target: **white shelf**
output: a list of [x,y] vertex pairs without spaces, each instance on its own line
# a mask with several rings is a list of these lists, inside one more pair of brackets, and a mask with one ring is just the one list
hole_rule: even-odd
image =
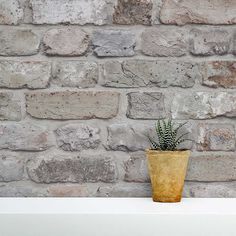
[[181,203],[155,203],[149,198],[0,198],[0,236],[103,236],[155,236],[184,235],[193,236],[236,236],[236,199],[215,198],[207,199],[193,198],[183,199]]

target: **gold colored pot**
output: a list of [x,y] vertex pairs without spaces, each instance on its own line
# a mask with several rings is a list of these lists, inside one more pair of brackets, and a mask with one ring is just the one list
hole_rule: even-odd
[[188,164],[188,160],[190,155],[190,151],[186,150],[187,151],[164,151],[150,150],[146,150],[146,154],[148,159],[148,165],[149,171],[152,187],[152,197],[154,202],[180,202],[181,200],[184,183],[185,178]]

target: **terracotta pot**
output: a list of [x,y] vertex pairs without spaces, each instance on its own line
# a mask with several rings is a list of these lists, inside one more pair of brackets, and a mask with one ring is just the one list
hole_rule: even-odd
[[186,150],[187,151],[166,151],[146,150],[148,161],[148,165],[152,186],[152,197],[154,202],[180,202],[181,200],[184,183],[185,178],[187,169],[188,161],[190,155],[190,151]]

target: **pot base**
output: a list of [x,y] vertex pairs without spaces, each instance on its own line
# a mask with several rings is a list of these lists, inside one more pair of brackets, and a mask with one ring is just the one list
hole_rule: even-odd
[[153,196],[153,198],[152,196],[153,202],[163,202],[170,203],[181,202],[181,196],[177,197],[157,197]]

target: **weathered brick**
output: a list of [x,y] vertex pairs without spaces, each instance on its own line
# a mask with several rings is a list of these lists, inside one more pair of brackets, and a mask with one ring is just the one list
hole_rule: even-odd
[[37,61],[15,61],[3,60],[5,61],[0,61],[0,87],[9,88],[24,88],[24,87],[32,89],[41,88],[46,88],[49,82],[49,81],[51,74],[51,66],[49,62]]
[[151,25],[151,21],[153,4],[151,0],[128,0],[130,1],[124,0],[118,0],[117,4],[115,8],[115,11],[113,15],[113,23],[120,24],[134,24]]
[[52,144],[50,135],[46,128],[41,126],[28,123],[20,123],[16,124],[1,124],[0,127],[0,149],[20,150],[33,151],[47,150]]
[[126,88],[135,87],[154,87],[152,86],[161,87],[177,86],[180,87],[192,87],[197,79],[201,78],[199,67],[196,63],[186,62],[160,61],[134,60],[129,60],[121,62],[117,61],[110,61],[105,63],[104,68],[104,78],[103,85],[109,87],[128,87]]
[[8,182],[13,181],[18,181],[23,179],[24,167],[24,162],[23,158],[19,157],[19,154],[6,152],[7,153],[0,153],[0,181]]
[[98,78],[98,67],[97,63],[88,61],[59,61],[61,62],[56,62],[53,67],[53,83],[63,87],[71,87],[86,88],[93,87],[97,84]]
[[109,126],[108,127],[108,136],[107,141],[108,149],[119,151],[133,151],[144,150],[150,146],[147,136],[146,131],[147,133],[150,128],[144,125],[139,125],[141,126],[136,127],[126,124],[113,124]]
[[228,53],[230,48],[231,42],[231,36],[227,31],[219,29],[210,30],[206,30],[194,29],[191,31],[190,48],[190,52],[195,55],[207,56],[214,55],[223,55]]
[[235,93],[219,92],[193,92],[186,94],[178,94],[174,97],[173,102],[171,107],[172,115],[173,119],[206,119],[213,118],[218,116],[235,117],[236,115],[236,97]]
[[130,31],[124,30],[98,30],[94,32],[93,36],[93,40],[94,51],[97,56],[102,57],[111,56],[109,57],[129,56],[133,56],[134,54],[134,48],[136,43],[135,38],[135,34],[131,33]]
[[128,100],[127,117],[133,119],[151,119],[164,118],[166,114],[165,111],[164,100],[164,96],[162,93],[158,92],[146,92],[140,93],[136,92],[132,92],[127,95],[128,96]]
[[0,120],[8,120],[17,121],[21,120],[21,108],[20,101],[15,99],[12,92],[0,92]]
[[201,151],[234,151],[235,149],[235,128],[233,125],[229,124],[220,124],[214,123],[210,124],[210,123],[206,124],[202,123],[198,125],[197,149]]
[[24,56],[37,54],[39,47],[40,41],[38,37],[33,31],[26,29],[18,29],[10,28],[6,30],[4,29],[0,30],[0,55],[3,56]]
[[110,186],[102,186],[98,188],[96,197],[151,197],[151,187],[150,183],[121,183]]
[[27,111],[31,116],[43,119],[83,119],[101,118],[106,119],[111,118],[117,115],[119,103],[119,93],[115,92],[107,91],[63,91],[59,92],[35,92],[27,93],[26,96]]
[[56,56],[54,55],[63,56],[80,56],[85,54],[88,48],[89,44],[89,35],[85,32],[84,31],[77,28],[63,28],[59,29],[51,29],[45,32],[45,34],[43,38],[43,42],[44,48],[46,54],[49,55]]
[[202,71],[203,77],[202,84],[206,86],[216,88],[220,87],[227,88],[236,88],[236,62],[234,61],[209,61],[211,62],[207,62],[203,63]]
[[47,189],[45,188],[33,185],[29,182],[22,182],[18,181],[20,182],[13,185],[8,184],[10,183],[2,184],[0,186],[0,197],[44,197],[48,195],[47,193]]
[[[152,139],[157,140],[156,132],[155,127],[154,121],[151,125],[140,124],[136,125],[131,125],[122,123],[120,124],[112,124],[107,127],[108,132],[107,145],[107,149],[111,150],[120,151],[137,151],[141,150],[143,151],[151,146],[147,136],[154,138]],[[192,149],[192,141],[195,134],[195,126],[189,123],[182,127],[179,131],[179,136],[185,133],[190,133],[185,138],[191,139],[179,145],[178,149]],[[176,122],[176,126],[180,124],[184,122]]]
[[31,179],[32,180],[38,183],[45,183],[68,182],[82,183],[91,182],[100,182],[98,181],[107,182],[116,182],[118,175],[116,165],[112,157],[105,155],[91,155],[67,156],[59,154],[54,154],[52,153],[47,156],[42,156],[29,162],[27,168],[28,174]]
[[15,25],[19,24],[23,18],[23,9],[21,8],[19,3],[18,0],[1,0],[0,5],[0,24]]
[[218,154],[202,154],[204,155],[199,155],[191,157],[189,163],[188,171],[187,173],[186,180],[197,181],[211,182],[214,181],[229,181],[236,180],[236,156],[234,155]]
[[61,23],[68,24],[77,24],[82,25],[89,24],[102,25],[111,22],[111,17],[113,5],[113,0],[72,0],[68,1],[54,0],[47,1],[43,0],[30,0],[31,2],[33,14],[33,24],[57,24]]
[[51,186],[48,188],[49,196],[54,197],[88,197],[89,195],[89,193],[87,188],[85,185],[71,184],[65,184],[67,185],[62,184],[59,184]]
[[177,30],[175,29],[171,30],[168,28],[152,28],[145,30],[142,35],[142,51],[144,54],[149,56],[178,57],[185,55],[188,47],[183,30]]
[[95,149],[99,146],[100,142],[100,134],[99,136],[100,131],[99,129],[88,125],[82,124],[69,124],[59,128],[55,131],[57,139],[57,143],[59,147],[66,151],[80,151],[86,149]]
[[232,0],[228,1],[222,0],[201,0],[201,4],[195,0],[165,0],[163,5],[161,9],[160,16],[162,23],[169,24],[174,24],[183,25],[188,23],[205,24],[236,24],[236,19],[235,17],[236,13],[235,2]]
[[183,194],[184,197],[188,197],[205,198],[235,198],[236,196],[236,182],[218,182],[210,183],[192,182],[185,182]]
[[125,175],[124,180],[128,182],[150,182],[150,181],[147,164],[147,159],[145,153],[139,152],[137,153],[135,153],[131,154],[130,159],[124,163],[125,165]]

